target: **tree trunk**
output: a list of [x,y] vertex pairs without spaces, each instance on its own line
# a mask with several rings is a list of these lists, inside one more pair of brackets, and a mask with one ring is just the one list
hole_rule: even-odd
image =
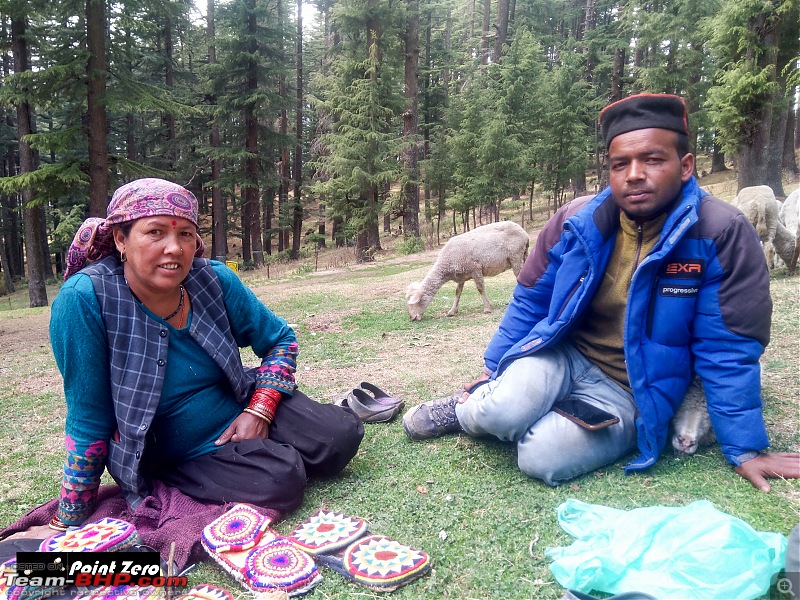
[[[18,197],[14,194],[9,196],[0,196],[0,203],[2,207],[3,234],[5,250],[9,261],[7,266],[12,278],[24,276],[22,239],[18,214]],[[9,146],[5,163],[6,167],[5,176],[14,176],[16,169],[16,156],[13,146]],[[14,127],[13,119],[7,117],[7,126],[13,131]]]
[[318,248],[326,248],[326,229],[325,218],[326,206],[323,198],[320,198],[318,209],[317,228],[317,232],[319,236],[317,243]]
[[[126,156],[129,161],[135,161],[137,152],[136,147],[136,136],[135,138],[136,125],[135,116],[131,111],[126,114],[125,126],[126,142]],[[131,76],[133,71],[132,58],[134,40],[129,28],[125,33],[125,63],[126,75]],[[131,18],[130,12],[125,8],[125,14],[126,18]]]
[[725,163],[725,156],[724,152],[720,146],[715,142],[713,146],[712,158],[711,173],[715,173],[724,171],[728,170],[728,169]]
[[297,11],[296,70],[296,110],[294,168],[293,239],[291,257],[295,259],[299,258],[300,245],[302,240],[303,206],[301,193],[302,177],[302,157],[303,141],[302,137],[303,107],[303,56],[302,43],[303,39],[302,18],[302,0],[297,0]]
[[[165,19],[164,31],[165,73],[165,85],[170,91],[174,86],[174,70],[173,59],[174,51],[172,37],[172,19],[168,14]],[[175,140],[176,136],[176,124],[174,115],[168,113],[163,116],[166,141],[166,155],[168,159],[168,169],[173,170],[175,166],[176,156]]]
[[769,142],[765,158],[767,163],[766,168],[768,176],[762,183],[771,187],[776,196],[780,198],[787,196],[783,188],[782,175],[783,153],[789,108],[788,103],[782,94],[773,96],[774,102]]
[[623,95],[624,68],[625,64],[625,48],[616,48],[614,51],[612,76],[611,85],[611,95],[610,102],[615,102],[622,99]]
[[491,0],[484,0],[481,41],[481,64],[487,65],[489,61],[489,32],[491,12]]
[[419,211],[420,207],[419,188],[419,170],[418,117],[419,71],[419,0],[408,0],[407,7],[408,17],[404,34],[404,87],[405,109],[403,113],[403,144],[402,159],[404,170],[404,180],[402,194],[403,227],[404,237],[419,237]]
[[[221,162],[219,158],[212,158],[211,163],[212,223],[212,258],[221,259],[227,257],[228,249],[226,230],[226,217],[225,204],[219,182],[221,174]],[[208,50],[208,58],[209,64],[216,64],[215,13],[215,0],[207,0],[207,36],[209,45]],[[213,152],[220,148],[220,131],[215,119],[210,117],[210,126],[209,143]],[[211,105],[217,105],[217,97],[212,95],[208,100]]]
[[[0,195],[0,265],[3,273],[5,293],[9,294],[15,292],[14,280],[15,272],[12,262],[10,248],[13,246],[9,242],[18,238],[11,226],[11,198],[6,195]],[[8,163],[7,159],[9,154],[13,162],[14,156],[13,148],[9,146],[9,151],[0,163],[0,176],[8,176],[9,170],[13,169],[13,165]],[[4,53],[4,60],[7,58]],[[7,122],[12,119],[8,118]]]
[[[249,239],[251,248],[253,263],[256,268],[264,267],[263,245],[261,231],[259,192],[259,171],[258,120],[254,106],[250,102],[245,110],[245,122],[247,133],[246,147],[248,154],[245,177],[247,184],[244,194],[248,217],[247,230],[243,232],[243,236]],[[253,97],[258,89],[258,65],[255,56],[259,50],[255,38],[257,31],[256,13],[256,0],[247,0],[248,9],[247,26],[251,41],[250,53],[251,57],[248,61],[248,77],[247,86],[248,96]]]
[[86,20],[87,46],[89,54],[87,65],[87,125],[89,176],[89,216],[102,217],[106,216],[109,197],[109,163],[107,145],[107,133],[108,125],[106,103],[106,87],[107,65],[105,50],[105,27],[106,23],[105,0],[86,0]]
[[[284,141],[282,141],[280,148],[279,170],[280,182],[278,196],[278,251],[280,252],[288,248],[288,232],[285,228],[288,215],[288,195],[290,174],[289,153]],[[279,93],[281,100],[281,105],[279,121],[279,132],[282,140],[286,140],[288,133],[288,115],[285,107],[286,103],[287,89],[285,76],[282,71],[279,75]],[[284,9],[283,0],[277,0],[277,17],[279,23],[283,23],[283,17]],[[281,41],[279,53],[283,59],[285,50]]]
[[[356,241],[356,253],[358,262],[368,262],[374,260],[375,251],[380,250],[380,237],[378,217],[380,201],[380,189],[376,183],[369,183],[360,196],[360,204],[363,208],[364,223],[360,228]],[[366,21],[366,39],[365,50],[367,59],[374,57],[377,63],[376,68],[371,70],[370,75],[373,89],[377,88],[382,64],[382,53],[379,41],[382,32],[381,23],[377,15],[379,0],[369,0],[368,17]],[[367,150],[368,155],[373,157],[377,156],[377,142],[371,140],[369,150]]]
[[[584,16],[583,37],[591,33],[596,28],[596,0],[586,0],[586,4]],[[589,49],[587,44],[583,43],[583,47],[586,53],[586,68],[585,79],[588,83],[592,83],[593,79],[595,66],[596,62],[594,53]]]
[[795,175],[799,172],[794,150],[794,131],[795,127],[794,118],[795,114],[794,107],[798,87],[789,85],[787,74],[796,70],[797,62],[800,51],[800,4],[794,2],[785,4],[790,9],[782,17],[776,72],[782,93],[781,98],[780,129],[773,132],[775,154],[769,157],[774,162],[770,171],[780,177],[784,168]]
[[782,168],[794,175],[800,174],[800,169],[796,157],[795,151],[796,141],[795,137],[796,121],[796,112],[790,105],[787,110],[788,114],[787,119],[787,123],[784,140]]
[[494,46],[493,58],[494,62],[499,63],[503,51],[503,47],[506,43],[508,34],[509,16],[509,0],[498,0],[497,13],[498,19],[496,36]]
[[[429,157],[430,151],[430,132],[433,119],[430,97],[431,79],[430,71],[431,67],[431,47],[432,11],[428,10],[426,14],[425,39],[425,56],[424,61],[425,69],[425,73],[423,81],[423,143],[421,157],[423,160]],[[424,195],[424,213],[425,221],[430,223],[432,219],[431,206],[431,185],[426,181]],[[419,225],[419,216],[416,223]]]
[[[746,187],[764,184],[768,181],[774,183],[775,178],[770,172],[769,152],[775,147],[771,144],[773,128],[775,124],[774,116],[775,104],[779,98],[780,92],[776,90],[762,105],[759,114],[752,119],[753,123],[752,131],[747,144],[739,150],[737,157],[738,176],[737,180],[738,190]],[[777,58],[777,44],[780,33],[780,23],[776,22],[774,26],[763,34],[762,40],[767,50],[755,58],[752,48],[748,50],[748,60],[753,61],[756,69],[760,71],[766,67],[772,65],[770,84],[775,81],[775,69]],[[766,29],[763,15],[757,22],[749,24],[753,31],[762,32]],[[776,194],[779,192],[773,188]]]
[[[3,272],[6,279],[6,289],[9,293],[14,291],[13,281],[14,277],[21,277],[23,273],[21,239],[17,214],[17,195],[0,195],[0,232],[2,248],[5,258],[3,262]],[[16,171],[16,156],[13,144],[8,144],[2,163],[2,171],[0,175],[9,177],[14,175]],[[9,77],[11,70],[11,57],[6,49],[2,55],[2,64],[4,81]],[[9,131],[14,131],[15,125],[11,110],[5,110],[5,125]],[[2,36],[4,40],[8,39],[7,30],[7,18],[2,17]]]
[[[41,206],[32,206],[33,190],[29,187],[22,189],[24,239],[28,270],[29,298],[29,307],[47,306],[48,302],[45,281],[44,257],[42,251],[47,245],[41,240],[42,222],[44,218],[44,212]],[[20,167],[20,174],[28,174],[36,170],[33,150],[24,138],[33,132],[31,107],[25,99],[17,105],[17,125]],[[28,48],[26,39],[27,25],[25,17],[12,17],[11,25],[12,45],[15,73],[24,73],[30,71]],[[28,98],[28,89],[24,85],[22,97]]]
[[796,149],[800,148],[800,111],[796,110],[795,112],[794,129],[794,148]]

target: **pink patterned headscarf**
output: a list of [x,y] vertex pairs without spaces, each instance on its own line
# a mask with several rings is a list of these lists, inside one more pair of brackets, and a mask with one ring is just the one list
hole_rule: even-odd
[[[127,183],[116,190],[107,208],[107,215],[105,219],[93,217],[85,220],[76,233],[67,255],[67,268],[64,275],[64,281],[91,262],[98,260],[113,253],[115,249],[113,237],[113,226],[145,217],[165,215],[185,218],[198,227],[198,203],[194,195],[182,186],[162,179],[144,178]],[[204,251],[204,243],[198,234],[195,256],[201,257]]]

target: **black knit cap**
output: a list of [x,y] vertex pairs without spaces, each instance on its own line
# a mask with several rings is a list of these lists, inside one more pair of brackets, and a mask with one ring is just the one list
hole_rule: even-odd
[[650,128],[660,128],[674,131],[688,135],[688,122],[685,101],[679,96],[667,94],[648,94],[644,93],[630,96],[606,106],[599,115],[599,121],[602,128],[604,142],[607,150],[612,139],[618,135],[636,130]]

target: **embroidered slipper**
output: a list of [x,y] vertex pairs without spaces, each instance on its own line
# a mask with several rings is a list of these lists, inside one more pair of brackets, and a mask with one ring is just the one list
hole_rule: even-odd
[[79,594],[75,600],[167,600],[167,594],[164,588],[159,588],[151,586],[125,586],[105,586],[91,590],[83,594]]
[[384,404],[376,400],[366,392],[359,388],[354,388],[345,396],[335,401],[336,405],[350,408],[364,423],[377,423],[388,422],[395,418],[401,409],[401,405],[390,405]]
[[17,573],[17,566],[16,557],[13,557],[0,564],[0,598],[11,600],[17,600],[20,596],[24,588],[20,586],[13,585],[9,585],[9,577]]
[[393,591],[426,574],[432,567],[431,559],[427,554],[385,536],[370,534],[365,521],[337,513],[319,510],[296,528],[288,539],[299,548],[313,556],[317,561],[342,575],[349,580],[376,591],[387,592]]
[[106,517],[98,521],[87,523],[77,529],[73,529],[58,533],[42,541],[39,551],[44,552],[112,552],[126,550],[143,543],[134,525],[126,521],[109,517]]
[[398,405],[401,411],[404,406],[404,401],[399,398],[391,396],[375,385],[366,381],[362,381],[359,385],[360,388],[371,394],[376,401],[382,404],[394,406]]
[[322,576],[312,558],[272,531],[269,526],[271,521],[249,505],[238,504],[203,528],[201,536],[201,544],[208,554],[226,571],[245,587],[255,592],[284,591],[290,596],[298,596],[306,593],[321,582]]
[[234,600],[233,594],[228,590],[207,584],[200,584],[195,586],[182,595],[178,597],[178,600]]

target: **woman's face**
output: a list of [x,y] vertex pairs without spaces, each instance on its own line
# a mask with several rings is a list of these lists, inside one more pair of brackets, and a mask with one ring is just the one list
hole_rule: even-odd
[[125,264],[125,276],[130,286],[142,292],[147,291],[153,294],[173,291],[184,280],[190,270],[196,247],[196,226],[185,218],[169,216],[155,216],[138,219],[134,222],[127,238],[120,229],[114,229],[114,237],[117,250],[125,253],[127,260]]

